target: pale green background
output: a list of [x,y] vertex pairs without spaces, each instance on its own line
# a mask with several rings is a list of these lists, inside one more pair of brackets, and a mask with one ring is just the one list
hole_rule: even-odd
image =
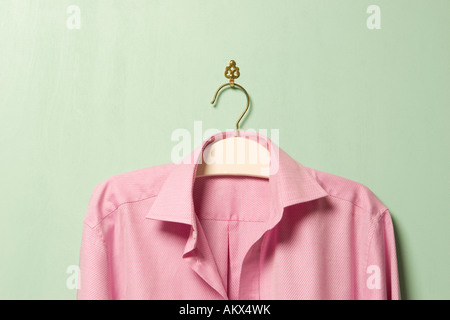
[[[171,133],[183,127],[193,133],[194,121],[201,119],[203,128],[232,129],[245,104],[244,93],[229,89],[223,92],[216,108],[209,103],[217,87],[226,82],[222,72],[230,59],[236,60],[242,76],[236,81],[247,89],[251,97],[251,111],[242,124],[243,129],[280,129],[280,146],[303,165],[358,181],[371,189],[391,211],[395,225],[403,297],[409,299],[450,299],[449,252],[450,175],[449,171],[450,67],[450,1],[349,1],[196,1],[109,1],[1,0],[0,5],[0,213],[0,299],[75,299],[75,291],[66,287],[67,267],[78,263],[83,218],[94,186],[110,176],[171,161]],[[381,30],[368,30],[366,8],[372,4],[380,5]],[[78,5],[81,10],[81,30],[67,29],[67,6]]]

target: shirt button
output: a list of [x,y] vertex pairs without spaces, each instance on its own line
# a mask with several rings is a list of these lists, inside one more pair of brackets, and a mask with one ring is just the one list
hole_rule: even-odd
[[193,239],[196,240],[197,236],[197,231],[195,230],[193,230],[192,235]]

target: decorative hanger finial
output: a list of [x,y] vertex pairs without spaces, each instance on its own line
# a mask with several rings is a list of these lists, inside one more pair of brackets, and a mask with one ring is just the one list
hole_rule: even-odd
[[240,68],[236,67],[236,63],[234,60],[230,60],[229,65],[225,68],[225,72],[224,74],[226,78],[230,79],[230,83],[232,87],[234,84],[234,79],[237,79],[240,75],[239,69]]

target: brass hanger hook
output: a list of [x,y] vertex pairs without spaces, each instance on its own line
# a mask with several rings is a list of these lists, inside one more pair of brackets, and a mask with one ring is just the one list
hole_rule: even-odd
[[240,76],[239,68],[235,66],[237,65],[236,64],[234,60],[230,60],[229,64],[225,69],[225,70],[224,74],[226,78],[230,79],[229,83],[224,84],[218,88],[211,103],[212,104],[214,104],[218,94],[221,89],[227,86],[234,88],[235,86],[239,88],[244,91],[245,94],[247,99],[247,104],[245,109],[239,118],[236,123],[236,133],[238,137],[239,135],[239,124],[241,120],[247,111],[248,111],[250,102],[249,96],[247,92],[243,87],[233,81]]

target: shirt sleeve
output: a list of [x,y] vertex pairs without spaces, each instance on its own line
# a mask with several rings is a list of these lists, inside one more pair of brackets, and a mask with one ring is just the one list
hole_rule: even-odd
[[80,275],[80,284],[77,293],[77,300],[104,300],[111,299],[111,295],[108,266],[108,261],[104,242],[97,230],[92,228],[84,223],[79,261]]
[[394,230],[392,220],[389,211],[385,210],[379,217],[375,223],[369,244],[369,248],[366,267],[365,295],[365,299],[370,300],[400,300],[400,292],[395,241]]
[[95,187],[90,199],[85,217],[83,226],[79,262],[79,284],[77,292],[77,300],[107,300],[112,299],[112,288],[110,264],[108,260],[107,248],[104,237],[100,222],[104,212],[111,210],[109,202],[106,199],[106,183],[101,183]]

